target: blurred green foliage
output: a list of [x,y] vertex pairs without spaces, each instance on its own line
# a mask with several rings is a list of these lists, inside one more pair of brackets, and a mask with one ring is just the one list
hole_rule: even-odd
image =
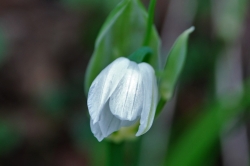
[[49,88],[41,93],[39,98],[37,100],[40,107],[47,111],[48,115],[52,116],[52,117],[61,119],[64,117],[65,113],[67,107],[69,102],[69,98],[70,94],[64,89],[58,87],[56,88]]
[[168,155],[165,160],[165,165],[184,166],[197,166],[202,165],[208,154],[209,150],[218,142],[219,134],[222,130],[225,124],[227,124],[231,120],[238,115],[248,107],[250,106],[250,86],[249,82],[245,85],[245,90],[243,96],[239,96],[238,93],[234,95],[233,94],[227,95],[221,98],[217,99],[212,103],[209,104],[194,121],[169,148]]
[[108,143],[106,142],[99,143],[95,138],[94,140],[90,128],[89,118],[85,115],[87,114],[80,113],[73,116],[71,121],[70,122],[70,128],[72,139],[73,139],[75,148],[79,150],[80,151],[87,151],[92,166],[101,165],[103,165],[108,162],[108,152],[107,154],[108,148]]
[[21,139],[20,135],[11,127],[10,126],[9,124],[5,123],[0,119],[0,156],[8,154],[11,151],[16,148],[19,143],[20,143]]

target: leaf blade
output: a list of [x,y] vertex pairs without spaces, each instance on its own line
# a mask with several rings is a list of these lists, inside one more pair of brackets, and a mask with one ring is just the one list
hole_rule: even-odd
[[172,97],[177,80],[180,74],[184,64],[186,56],[188,39],[191,32],[192,33],[194,31],[194,27],[191,27],[185,31],[178,37],[171,50],[168,56],[166,65],[162,74],[161,79],[160,86],[161,96],[165,102],[169,100]]

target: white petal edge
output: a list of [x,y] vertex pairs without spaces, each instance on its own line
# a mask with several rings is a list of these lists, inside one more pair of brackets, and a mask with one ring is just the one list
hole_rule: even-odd
[[157,83],[154,70],[149,64],[145,63],[141,63],[138,65],[143,76],[143,81],[142,79],[143,84],[144,92],[143,106],[141,114],[140,125],[138,130],[136,134],[136,136],[139,136],[145,133],[151,128],[154,118],[157,105],[158,101],[158,92]]
[[99,120],[100,115],[101,111],[111,95],[112,94],[122,78],[125,74],[130,62],[127,58],[120,57],[114,61],[104,69],[102,71],[95,79],[91,85],[88,95],[87,105],[88,105],[89,112],[94,124]]
[[103,140],[104,138],[108,136],[114,132],[119,130],[122,127],[130,126],[135,124],[136,123],[138,119],[137,119],[133,121],[123,121],[114,116],[111,112],[108,106],[108,104],[105,104],[105,106],[101,113],[100,118],[100,119],[97,123],[93,124],[93,120],[91,120],[91,130],[94,135],[98,140],[99,142]]
[[104,135],[103,135],[99,125],[99,123],[95,123],[94,125],[92,118],[90,121],[90,127],[92,132],[99,142],[100,142],[104,139]]
[[141,113],[143,100],[143,91],[142,78],[138,65],[134,62],[130,61],[130,65],[127,69],[126,73],[118,85],[116,89],[112,95],[111,95],[109,103],[110,109],[113,115],[117,117],[122,120],[127,120],[132,121],[136,119]]

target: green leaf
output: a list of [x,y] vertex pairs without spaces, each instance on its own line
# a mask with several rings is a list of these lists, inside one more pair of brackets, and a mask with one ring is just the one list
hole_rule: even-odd
[[164,71],[162,72],[160,86],[160,91],[162,100],[166,102],[167,101],[172,97],[176,83],[184,64],[186,56],[188,39],[190,33],[194,31],[194,27],[192,27],[185,31],[179,36],[171,50],[168,56],[167,62]]
[[128,58],[132,61],[137,62],[135,63],[147,62],[147,60],[152,53],[152,49],[148,47],[144,47],[146,46],[142,47],[130,55]]
[[171,148],[170,149],[164,165],[183,166],[199,166],[203,162],[207,155],[207,153],[210,149],[212,147],[216,144],[220,132],[223,128],[225,124],[227,124],[241,113],[246,107],[250,106],[250,84],[245,86],[245,90],[242,96],[237,95],[238,93],[234,95],[230,94],[218,99],[212,103],[204,109],[199,117],[195,120],[193,124],[189,126],[186,130],[175,143],[171,144]]
[[[95,49],[90,61],[86,72],[85,85],[85,92],[87,93],[90,86],[92,82],[101,71],[109,64],[116,59],[120,57],[127,57],[138,49],[143,45],[143,40],[145,35],[147,24],[147,13],[139,0],[124,0],[117,5],[115,9],[111,12],[104,24],[97,38],[95,45]],[[152,25],[152,32],[149,46],[153,51],[153,55],[149,58],[148,62],[156,69],[158,69],[159,53],[160,43],[160,39],[156,30]]]

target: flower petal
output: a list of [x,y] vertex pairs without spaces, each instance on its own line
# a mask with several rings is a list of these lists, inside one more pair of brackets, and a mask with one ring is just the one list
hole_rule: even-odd
[[114,116],[111,112],[109,108],[108,103],[107,103],[104,108],[102,112],[100,117],[100,121],[98,121],[99,124],[102,132],[105,137],[106,137],[115,131],[119,130],[119,129],[121,125],[121,120],[120,120]]
[[94,135],[98,140],[98,141],[102,141],[104,138],[108,136],[112,133],[118,130],[122,127],[130,126],[136,123],[137,119],[133,121],[123,121],[114,116],[111,112],[109,108],[108,102],[104,107],[102,111],[101,112],[100,119],[97,123],[93,124],[93,120],[91,120],[91,128],[92,132]]
[[154,118],[157,104],[158,100],[158,91],[156,79],[155,75],[154,70],[151,66],[145,63],[141,63],[138,65],[140,70],[141,71],[143,80],[142,79],[144,92],[143,99],[143,106],[141,114],[140,124],[138,132],[137,131],[136,136],[139,136],[143,134],[149,130],[152,125]]
[[123,120],[127,120],[131,121],[136,119],[140,114],[142,107],[143,92],[142,85],[142,79],[138,65],[134,62],[131,61],[129,66],[127,69],[126,73],[118,85],[116,89],[112,95],[111,95],[109,103],[111,112],[120,119]]
[[126,72],[126,70],[128,67],[130,63],[130,61],[126,58],[121,57],[117,59],[105,68],[96,78],[93,82],[90,88],[88,95],[88,101],[87,101],[89,112],[94,124],[99,120],[100,113],[106,103],[111,95],[112,94]]
[[90,121],[90,124],[91,130],[94,135],[98,140],[99,142],[103,140],[104,139],[104,135],[102,133],[101,129],[99,125],[99,123],[95,123],[94,125],[92,118]]

